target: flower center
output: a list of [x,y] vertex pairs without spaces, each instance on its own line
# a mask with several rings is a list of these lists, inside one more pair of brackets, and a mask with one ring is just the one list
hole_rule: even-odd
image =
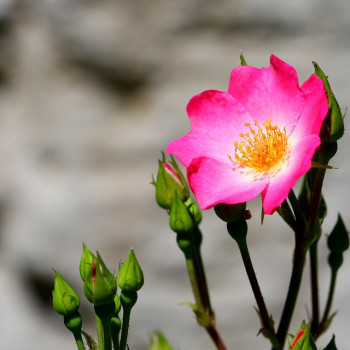
[[255,120],[253,128],[249,123],[245,123],[245,126],[249,128],[250,132],[244,133],[240,133],[240,137],[244,139],[239,142],[234,140],[235,152],[234,159],[229,156],[230,160],[235,163],[250,168],[255,172],[267,174],[272,170],[279,170],[274,168],[282,160],[288,155],[288,138],[286,134],[286,128],[284,127],[282,132],[277,125],[271,125],[272,119],[270,118],[264,123],[262,128]]

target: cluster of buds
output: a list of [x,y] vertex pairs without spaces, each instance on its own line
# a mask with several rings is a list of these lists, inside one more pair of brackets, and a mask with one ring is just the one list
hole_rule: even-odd
[[[143,285],[144,281],[143,272],[132,248],[127,259],[123,265],[120,265],[119,273],[116,277],[107,267],[98,252],[95,256],[84,243],[83,248],[83,252],[80,263],[80,273],[84,286],[84,294],[86,298],[94,307],[96,317],[100,319],[103,327],[104,334],[103,338],[99,333],[99,343],[102,338],[105,345],[113,341],[115,348],[125,350],[127,346],[126,341],[129,321],[130,311],[136,302],[137,298],[137,292]],[[81,330],[82,323],[82,319],[78,311],[80,305],[80,301],[79,297],[72,287],[68,284],[58,272],[54,270],[54,277],[53,306],[56,312],[64,317],[65,326],[74,334],[79,349],[85,349],[81,337],[82,333],[89,342],[93,341],[91,337]],[[123,306],[123,323],[127,322],[127,325],[123,325],[118,315]],[[118,284],[121,291],[118,297],[117,290]],[[122,333],[119,342],[119,333],[122,328]]]

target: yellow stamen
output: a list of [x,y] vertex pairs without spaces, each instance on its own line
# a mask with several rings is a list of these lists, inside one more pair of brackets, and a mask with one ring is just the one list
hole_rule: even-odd
[[[235,163],[248,168],[258,173],[269,174],[271,169],[287,157],[288,153],[288,138],[286,134],[286,129],[284,126],[283,131],[276,125],[271,125],[272,119],[270,118],[265,122],[261,128],[256,120],[253,127],[249,123],[245,123],[245,126],[249,128],[250,133],[240,133],[239,135],[244,141],[234,141],[235,152],[234,159],[229,156],[230,159]],[[252,128],[255,126],[255,130]]]

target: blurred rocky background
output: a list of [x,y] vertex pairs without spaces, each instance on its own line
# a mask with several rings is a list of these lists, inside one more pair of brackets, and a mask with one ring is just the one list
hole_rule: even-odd
[[[205,332],[197,327],[189,308],[179,303],[192,300],[182,255],[175,245],[175,236],[167,226],[167,214],[155,205],[151,176],[157,172],[157,160],[169,141],[184,134],[189,128],[185,107],[191,96],[207,89],[226,90],[231,69],[238,65],[241,50],[250,65],[267,66],[271,52],[297,68],[302,82],[313,72],[312,60],[316,60],[330,78],[333,89],[342,107],[349,105],[350,83],[350,3],[345,0],[298,0],[286,2],[275,0],[20,0],[0,0],[0,336],[1,348],[14,350],[75,349],[74,339],[51,308],[52,266],[56,269],[82,294],[78,266],[84,241],[91,250],[99,250],[109,266],[116,269],[120,259],[125,260],[132,245],[144,270],[145,283],[131,317],[130,350],[147,349],[149,332],[160,328],[177,349],[215,349]],[[229,349],[269,349],[268,342],[258,335],[259,324],[253,307],[255,303],[236,246],[225,232],[225,226],[209,211],[204,214],[202,228],[204,235],[203,252],[219,327]],[[259,198],[248,205],[253,215],[249,239],[258,277],[270,311],[278,323],[290,275],[293,240],[292,234],[277,215],[266,217],[263,227],[259,225],[260,203]],[[338,210],[342,212],[346,224],[350,227],[349,205],[350,191],[349,138],[346,134],[332,163],[338,170],[329,171],[324,189],[329,211],[324,232],[329,233],[335,222]],[[338,313],[328,333],[319,340],[323,347],[334,332],[339,349],[348,349],[350,259],[348,255],[339,276],[334,306]],[[295,332],[309,311],[308,268],[291,331]],[[326,299],[329,274],[326,262],[327,252],[323,236],[320,254],[321,301]],[[88,317],[91,307],[83,301],[82,314]],[[87,318],[84,328],[93,331],[93,321]]]

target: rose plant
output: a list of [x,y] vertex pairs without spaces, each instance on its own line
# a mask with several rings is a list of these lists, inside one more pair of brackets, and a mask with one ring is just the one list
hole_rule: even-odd
[[[155,198],[159,206],[168,213],[170,229],[176,233],[176,243],[184,255],[187,272],[195,301],[184,303],[191,308],[199,325],[204,328],[218,350],[227,349],[216,323],[216,315],[212,306],[201,250],[203,235],[199,226],[203,220],[201,210],[213,208],[219,219],[225,222],[228,233],[238,246],[256,303],[259,332],[270,341],[272,350],[284,350],[303,275],[307,254],[310,268],[311,313],[291,339],[288,348],[294,350],[317,350],[315,340],[329,328],[335,315],[332,308],[338,272],[344,260],[344,252],[349,248],[349,235],[341,215],[327,239],[329,253],[330,283],[323,313],[320,307],[318,273],[318,243],[322,234],[322,225],[328,211],[322,191],[326,170],[332,168],[328,164],[337,151],[337,142],[344,134],[344,118],[326,76],[317,63],[313,62],[315,71],[301,86],[295,69],[274,55],[270,56],[270,66],[261,68],[249,67],[241,54],[241,65],[232,70],[227,91],[207,90],[193,97],[188,103],[187,110],[192,129],[185,135],[171,142],[166,150],[170,157],[169,163],[164,153],[158,163],[158,175],[151,181],[155,188]],[[82,318],[79,312],[80,299],[71,286],[55,271],[55,285],[53,295],[53,305],[57,313],[63,316],[66,327],[72,332],[79,350],[85,350],[84,338],[88,349],[101,350],[128,350],[129,325],[131,311],[138,299],[138,292],[144,283],[144,276],[133,250],[116,275],[108,269],[99,254],[94,255],[84,244],[80,267],[80,274],[84,284],[84,295],[93,304],[96,320],[97,340],[82,330]],[[279,322],[276,326],[259,286],[247,242],[250,218],[254,215],[248,208],[247,202],[261,194],[262,200],[262,213],[271,215],[277,212],[295,234],[291,276]],[[149,350],[169,350],[173,347],[159,330],[150,337]],[[337,350],[334,335],[325,350]],[[176,161],[174,154],[186,169],[187,181]],[[302,178],[300,192],[296,196],[293,187]],[[195,198],[191,197],[190,188]]]

